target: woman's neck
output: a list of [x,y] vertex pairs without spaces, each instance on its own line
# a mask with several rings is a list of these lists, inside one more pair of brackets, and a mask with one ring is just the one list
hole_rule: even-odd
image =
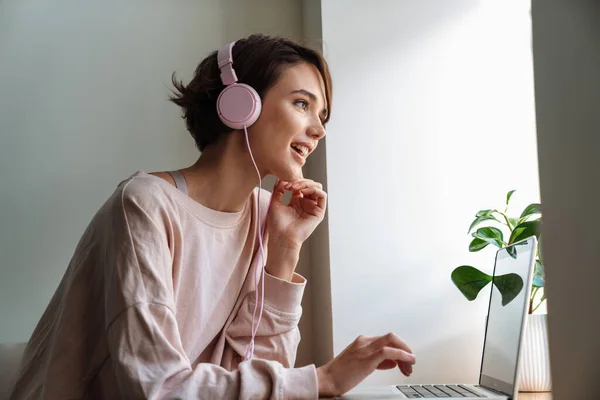
[[188,185],[189,196],[196,201],[205,206],[214,210],[224,212],[237,212],[243,209],[254,188],[259,182],[259,178],[249,155],[243,135],[231,134],[225,139],[204,149],[196,163],[188,168],[182,169]]

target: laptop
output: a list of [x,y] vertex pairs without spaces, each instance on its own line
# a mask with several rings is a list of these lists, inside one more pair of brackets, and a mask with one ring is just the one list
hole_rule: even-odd
[[[533,236],[496,251],[496,256],[488,310],[482,359],[478,384],[403,384],[381,387],[356,388],[338,399],[395,399],[436,398],[469,400],[478,399],[503,400],[514,399],[518,392],[519,357],[527,316],[537,248],[537,238]],[[498,287],[502,287],[506,298],[505,300]],[[514,290],[505,290],[509,286]],[[508,294],[512,291],[513,295]]]

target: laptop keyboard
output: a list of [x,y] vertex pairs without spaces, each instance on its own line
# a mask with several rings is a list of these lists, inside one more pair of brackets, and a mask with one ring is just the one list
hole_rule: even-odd
[[450,398],[473,397],[487,398],[484,394],[479,393],[474,390],[463,385],[398,385],[397,387],[407,398]]

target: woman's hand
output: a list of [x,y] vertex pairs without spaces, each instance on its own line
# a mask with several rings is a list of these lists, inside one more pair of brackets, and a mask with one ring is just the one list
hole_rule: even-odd
[[[302,244],[308,238],[323,219],[325,215],[327,194],[323,190],[321,184],[308,179],[301,179],[295,182],[278,181],[273,190],[267,222],[267,228],[269,233],[268,252],[268,258],[266,268],[267,272],[282,279],[291,279],[295,270]],[[285,191],[292,191],[292,197],[287,205],[282,203]]]
[[[290,248],[300,249],[304,241],[308,238],[323,219],[325,215],[327,194],[323,190],[321,184],[308,179],[302,179],[293,183],[282,181],[278,181],[273,190],[267,224],[269,232],[269,243],[275,243]],[[292,191],[292,196],[287,206],[281,202],[286,191]]]
[[334,397],[343,395],[361,382],[374,371],[394,368],[398,366],[400,370],[407,377],[412,373],[412,367],[415,363],[415,357],[409,347],[396,335],[390,332],[386,335],[377,337],[370,337],[360,336],[334,359],[325,365],[317,369],[319,392],[319,397]]

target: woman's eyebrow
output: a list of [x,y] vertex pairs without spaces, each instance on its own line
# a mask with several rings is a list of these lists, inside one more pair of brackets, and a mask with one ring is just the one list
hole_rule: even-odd
[[291,94],[293,94],[298,93],[303,94],[310,98],[311,100],[316,101],[317,101],[317,96],[313,93],[304,89],[298,89],[291,92]]

